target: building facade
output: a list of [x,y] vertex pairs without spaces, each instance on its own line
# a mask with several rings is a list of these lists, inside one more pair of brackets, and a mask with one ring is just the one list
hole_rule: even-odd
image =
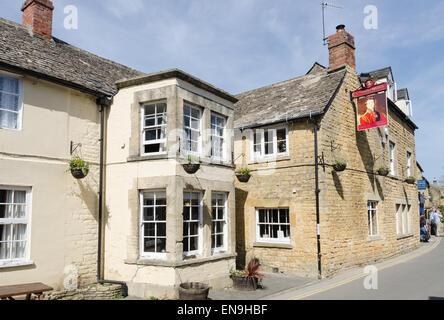
[[[395,96],[388,94],[389,126],[358,132],[356,100],[351,100],[351,93],[361,87],[355,65],[353,37],[341,25],[329,41],[330,69],[317,64],[304,76],[241,94],[236,105],[236,120],[235,155],[237,168],[247,167],[252,170],[252,178],[248,184],[236,182],[236,210],[239,265],[253,257],[259,258],[266,269],[312,277],[328,276],[355,266],[366,265],[413,250],[419,246],[418,194],[416,186],[404,182],[407,177],[416,175],[415,132],[417,128],[407,115],[395,104]],[[371,76],[378,82],[387,82],[389,93],[393,88],[391,69],[387,68]],[[347,169],[340,173],[332,168],[336,161],[347,163]],[[387,177],[380,176],[376,171],[383,166],[391,170]]]

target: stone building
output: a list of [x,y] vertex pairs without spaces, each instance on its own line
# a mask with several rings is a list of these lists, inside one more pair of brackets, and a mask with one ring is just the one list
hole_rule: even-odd
[[[416,186],[405,182],[407,176],[416,176],[415,132],[417,128],[408,114],[397,105],[397,89],[390,67],[359,75],[356,70],[354,38],[342,26],[338,26],[337,33],[329,37],[330,67],[326,68],[316,63],[306,75],[237,95],[239,101],[235,106],[235,155],[237,169],[248,167],[253,172],[249,183],[236,182],[236,204],[238,264],[243,265],[252,257],[259,258],[266,269],[312,277],[320,276],[325,277],[354,266],[366,265],[413,250],[419,246],[418,194]],[[371,78],[377,83],[387,83],[388,126],[357,132],[357,100],[351,98],[351,92],[361,88],[361,78]],[[348,163],[345,171],[337,172],[333,167],[336,161]],[[388,176],[379,176],[376,171],[383,166],[391,170]]]
[[[54,6],[50,0],[27,0],[23,5],[23,25],[0,19],[0,285],[43,282],[59,290],[63,290],[67,282],[81,286],[97,282],[127,284],[130,295],[176,298],[179,283],[189,281],[207,282],[216,288],[225,286],[229,280],[229,270],[235,265],[235,203],[232,129],[235,97],[205,82],[179,70],[147,74],[99,57],[68,44],[52,36],[52,17]],[[84,180],[75,180],[69,171],[69,163],[73,156],[80,156],[90,164],[90,172]],[[201,164],[196,174],[187,174],[182,166],[191,154]]]

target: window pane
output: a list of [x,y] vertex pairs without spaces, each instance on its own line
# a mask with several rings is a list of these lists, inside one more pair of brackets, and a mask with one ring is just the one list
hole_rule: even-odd
[[0,93],[0,108],[18,112],[17,111],[19,110],[19,104],[18,106],[19,101],[19,97],[17,95],[13,95],[4,93]]
[[194,222],[190,223],[190,235],[198,235],[198,223]]
[[278,142],[280,140],[286,140],[286,129],[280,129],[278,130],[277,131],[277,138]]
[[164,192],[156,192],[156,205],[166,205],[166,193]]
[[151,117],[152,118],[145,119],[145,127],[147,127],[154,126],[155,124],[155,118]]
[[199,207],[193,207],[192,210],[192,215],[191,220],[199,220]]
[[185,240],[184,238],[183,245],[183,251],[186,252],[190,251],[189,249],[189,245],[188,238],[186,238]]
[[148,141],[157,140],[157,130],[155,129],[151,129],[153,130],[147,130],[145,133],[145,140]]
[[198,237],[191,237],[190,240],[190,246],[189,251],[194,251],[198,249]]
[[273,143],[266,143],[265,146],[265,154],[269,155],[274,153],[273,148]]
[[165,113],[166,111],[166,107],[167,107],[165,103],[159,103],[161,104],[157,104],[157,113],[160,114]]
[[0,76],[0,91],[3,91],[18,94],[19,92],[19,79],[9,77],[5,76]]
[[166,237],[166,223],[158,223],[157,226],[157,236],[160,237]]
[[0,260],[5,260],[9,259],[10,245],[10,243],[8,242],[0,242]]
[[155,224],[153,223],[145,223],[144,226],[144,232],[145,230],[144,236],[147,237],[154,237],[155,235]]
[[266,221],[266,214],[265,210],[259,210],[259,222],[261,223],[265,223]]
[[147,207],[149,208],[144,208],[144,218],[143,216],[144,221],[154,221],[154,208],[152,207]]
[[25,258],[26,242],[24,241],[20,241],[22,242],[13,242],[12,245],[12,252],[11,259],[23,259]]
[[184,221],[189,221],[191,217],[190,215],[191,209],[190,207],[184,207],[183,212],[183,217]]
[[217,235],[216,238],[217,243],[217,247],[223,247],[224,245],[224,239],[223,235]]
[[157,207],[156,210],[156,221],[166,221],[166,207]]
[[155,115],[155,105],[149,105],[145,106],[145,116],[151,116]]
[[162,239],[157,239],[157,252],[161,253],[165,253],[166,251],[166,239],[164,238],[160,238]]
[[164,148],[161,148],[161,144],[151,144],[149,145],[145,145],[145,153],[156,153],[160,152],[164,150]]
[[17,113],[1,110],[0,111],[0,127],[12,129],[18,129],[18,115]]
[[21,224],[19,225],[13,225],[13,235],[12,240],[17,241],[21,241],[26,240],[26,225]]
[[155,239],[153,238],[146,238],[148,239],[144,239],[144,252],[150,253],[150,252],[154,253],[155,251]]
[[188,236],[189,234],[189,223],[185,223],[187,222],[183,223],[183,236]]
[[194,118],[199,119],[200,117],[200,113],[198,109],[192,108],[191,111],[191,117]]

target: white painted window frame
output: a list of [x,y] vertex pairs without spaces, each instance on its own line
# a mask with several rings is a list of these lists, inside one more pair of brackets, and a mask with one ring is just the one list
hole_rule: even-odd
[[[167,257],[167,252],[163,253],[145,252],[144,249],[144,241],[145,237],[144,234],[144,217],[143,219],[144,211],[144,196],[145,193],[154,193],[154,208],[157,207],[155,203],[156,203],[156,194],[162,192],[166,193],[166,189],[157,189],[155,190],[140,190],[139,195],[140,206],[139,215],[139,222],[140,220],[139,229],[139,257],[142,259],[165,260]],[[167,204],[164,206],[160,206],[167,208],[168,200],[166,197]],[[167,224],[167,216],[164,224]],[[154,219],[155,217],[155,209],[154,211]],[[157,234],[154,238],[157,239]],[[157,229],[157,223],[156,225],[156,231]],[[167,240],[167,233],[166,238]]]
[[[203,112],[201,108],[196,106],[194,106],[188,103],[184,103],[183,106],[183,118],[184,116],[183,123],[183,141],[182,145],[183,151],[185,155],[191,155],[200,156],[202,153],[202,122]],[[199,137],[198,138],[198,150],[196,151],[189,150],[185,149],[187,143],[186,142],[186,135],[185,130],[188,129],[192,131],[198,132]],[[184,110],[185,112],[185,107],[189,107],[190,108],[198,111],[199,113],[199,130],[192,128],[191,123],[192,116],[185,115]],[[190,119],[190,126],[185,126],[185,117],[189,117]]]
[[[184,190],[184,202],[186,201],[185,195],[194,193],[199,195],[199,219],[198,221],[194,220],[185,220],[182,222],[198,222],[198,248],[197,250],[189,251],[183,251],[183,257],[185,258],[191,256],[197,256],[202,254],[203,242],[203,196],[202,192],[193,190]],[[185,238],[190,239],[189,235],[187,236],[183,235],[183,241],[185,241]],[[192,208],[191,204],[190,207]],[[182,206],[185,207],[185,205]]]
[[[378,209],[379,205],[378,201],[368,201],[367,206],[368,216],[369,232],[369,236],[378,236],[379,234],[379,224]],[[373,225],[373,215],[375,215],[375,220],[376,226]],[[375,205],[375,208],[373,208],[373,205]]]
[[412,162],[412,154],[411,152],[407,151],[407,177],[408,177],[412,176],[412,172],[411,168]]
[[[167,129],[168,119],[167,114],[168,110],[168,106],[166,101],[157,101],[159,102],[147,103],[141,105],[141,142],[141,155],[143,156],[162,155],[167,154],[168,150],[167,139],[168,133]],[[149,130],[157,129],[165,129],[165,139],[150,140],[146,140],[145,132]],[[148,116],[145,113],[145,107],[155,105],[155,120],[156,124],[152,126],[145,126],[145,121]],[[165,109],[165,123],[161,125],[157,125],[157,118],[163,115],[157,113],[157,104],[165,104],[166,108]],[[156,152],[150,153],[145,153],[145,146],[154,144],[164,144],[165,151]]]
[[[281,244],[290,245],[291,243],[291,228],[290,209],[288,208],[256,208],[256,242],[260,243]],[[260,235],[260,225],[288,225],[290,228],[290,237],[282,239],[270,238],[262,238]],[[259,211],[261,210],[266,210],[269,212],[272,210],[286,210],[288,213],[288,223],[280,223],[280,214],[278,214],[278,223],[260,223],[259,220]]]
[[3,91],[0,90],[0,94],[3,94],[2,93],[11,95],[18,96],[18,112],[6,109],[0,107],[0,110],[12,113],[14,113],[18,114],[17,119],[17,128],[13,128],[5,127],[0,126],[0,128],[5,130],[20,131],[22,130],[23,115],[24,97],[24,90],[23,77],[17,75],[2,71],[1,73],[0,71],[0,77],[18,79],[19,93],[14,93]]
[[0,268],[6,268],[24,265],[34,264],[33,263],[30,258],[31,238],[31,227],[32,205],[32,197],[31,188],[18,187],[6,186],[0,186],[0,190],[15,191],[22,191],[26,192],[25,217],[19,219],[15,218],[4,219],[0,219],[0,224],[4,225],[19,224],[26,224],[26,233],[25,238],[26,243],[25,254],[24,253],[25,258],[19,259],[12,259],[0,260]]
[[[390,161],[390,173],[392,176],[396,176],[396,144],[392,141],[389,142]],[[393,145],[393,149],[392,147]]]
[[[251,143],[250,144],[250,161],[270,159],[281,157],[289,156],[289,131],[288,126],[280,126],[278,127],[252,130],[250,138]],[[286,151],[281,153],[278,152],[277,135],[277,131],[281,130],[285,129],[286,133]],[[265,130],[272,134],[273,140],[273,153],[266,155],[265,152]],[[260,142],[261,150],[259,154],[255,152],[255,143],[254,144],[255,135],[260,137]],[[258,142],[256,145],[260,145]]]
[[[217,206],[217,201],[219,197],[222,197],[224,202],[223,209],[224,207],[224,217],[221,221],[221,219],[214,219],[215,215],[213,204],[211,207],[212,209],[212,215],[211,238],[211,243],[212,245],[213,238],[216,234],[213,229],[213,223],[216,222],[223,222],[223,237],[224,245],[219,247],[212,248],[212,254],[216,254],[222,251],[227,251],[228,245],[227,247],[228,241],[228,195],[227,193],[219,192],[213,192],[211,201],[213,201],[213,197],[216,197],[216,207],[219,208],[218,204]],[[219,234],[221,233],[216,233]]]
[[[210,138],[211,144],[211,155],[212,159],[220,161],[225,161],[227,158],[226,136],[226,132],[227,118],[216,113],[212,112],[210,122],[211,120],[211,140]],[[213,117],[218,118],[223,120],[223,136],[215,135],[213,132]],[[222,157],[218,157],[213,155],[213,138],[221,139],[222,141],[222,147],[221,154],[222,152]],[[214,125],[217,127],[219,126]]]

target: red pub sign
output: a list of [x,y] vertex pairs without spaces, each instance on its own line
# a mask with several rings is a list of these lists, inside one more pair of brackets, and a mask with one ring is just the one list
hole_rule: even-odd
[[365,88],[353,92],[353,97],[358,99],[357,105],[358,131],[362,131],[368,129],[386,126],[388,125],[387,89],[387,83],[375,85],[372,79],[365,82]]

